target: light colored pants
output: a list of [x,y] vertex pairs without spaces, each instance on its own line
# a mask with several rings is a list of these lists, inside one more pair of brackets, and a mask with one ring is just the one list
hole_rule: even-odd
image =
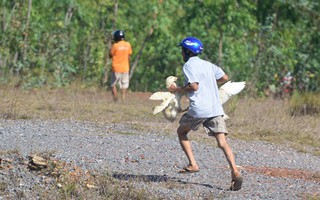
[[179,124],[182,126],[186,126],[190,127],[190,129],[194,131],[198,130],[201,124],[202,124],[204,128],[206,133],[210,136],[212,136],[216,133],[223,133],[228,134],[225,121],[223,118],[223,116],[218,116],[211,118],[194,118],[186,113],[180,118]]
[[127,89],[129,86],[129,74],[128,72],[124,73],[120,73],[112,72],[111,85],[111,87],[116,86],[114,85],[118,84],[120,89]]

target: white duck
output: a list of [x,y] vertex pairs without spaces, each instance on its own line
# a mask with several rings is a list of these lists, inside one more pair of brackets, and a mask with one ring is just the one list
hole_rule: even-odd
[[[162,111],[163,114],[166,119],[172,122],[176,119],[178,112],[182,112],[181,106],[180,102],[182,94],[181,93],[161,92],[156,92],[151,95],[149,99],[154,100],[162,100],[162,103],[159,105],[154,107],[153,112],[153,114],[156,114]],[[228,82],[222,85],[219,89],[220,100],[221,104],[223,104],[229,100],[231,96],[237,94],[241,91],[242,91],[245,86],[246,82],[234,82],[228,81]],[[168,89],[171,84],[176,84],[177,77],[171,76],[169,76],[166,80],[166,86]],[[224,119],[228,119],[228,115],[224,115]]]
[[[149,99],[154,100],[162,100],[162,103],[159,105],[154,107],[153,112],[154,115],[162,111],[163,114],[165,118],[171,122],[175,120],[178,113],[182,111],[180,102],[182,94],[181,93],[161,92],[156,92],[151,95]],[[166,80],[166,88],[169,88],[172,84],[176,85],[177,77],[173,76],[169,76]]]

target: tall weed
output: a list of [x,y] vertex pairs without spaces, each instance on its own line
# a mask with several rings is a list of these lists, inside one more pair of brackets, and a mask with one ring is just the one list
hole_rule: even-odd
[[316,115],[320,113],[320,93],[295,93],[292,97],[290,101],[290,106],[292,115]]

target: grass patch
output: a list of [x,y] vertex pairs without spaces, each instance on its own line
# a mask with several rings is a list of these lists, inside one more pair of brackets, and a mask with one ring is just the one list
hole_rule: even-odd
[[295,93],[291,99],[290,102],[290,108],[293,116],[294,115],[300,116],[303,115],[319,115],[320,113],[320,93],[305,93],[299,94],[301,93]]
[[319,200],[320,199],[320,195],[315,193],[316,194],[301,194],[300,193],[299,198],[309,200]]
[[[19,151],[14,150],[5,152],[3,150],[1,155],[2,163],[0,161],[0,172],[4,172],[6,175],[11,169],[16,173],[0,181],[0,193],[4,195],[9,195],[10,199],[16,199],[27,198],[31,196],[36,196],[40,199],[51,199],[55,200],[66,199],[120,199],[149,200],[158,199],[145,190],[143,189],[139,189],[134,185],[141,180],[135,179],[129,180],[125,180],[118,176],[116,178],[114,174],[106,172],[103,174],[93,171],[85,170],[71,162],[65,162],[51,157],[52,152],[38,152],[25,158],[20,155]],[[24,192],[19,190],[14,193],[10,192],[13,182],[19,183],[24,176],[20,176],[20,172],[29,174],[27,176],[32,177],[36,180],[41,180],[39,184],[35,184],[32,188],[32,190]],[[46,167],[35,167],[41,165]]]
[[47,191],[40,196],[44,197],[56,194],[56,199],[123,199],[134,199],[138,200],[151,199],[156,199],[144,190],[135,188],[134,182],[130,182],[120,181],[112,177],[112,175],[108,173],[102,174],[95,174],[88,171],[84,171],[80,168],[76,166],[71,166],[65,163],[58,161],[50,161],[55,163],[54,167],[51,171],[51,175],[46,169],[44,172],[47,176],[51,176],[55,178],[58,187],[52,186],[49,191]]
[[227,122],[227,124],[231,137],[234,137],[247,140],[261,140],[279,144],[287,145],[296,149],[299,151],[308,152],[319,156],[320,144],[320,137],[318,133],[320,132],[320,126],[319,122],[320,118],[318,115],[306,115],[292,116],[290,104],[285,101],[277,100],[271,98],[265,99],[259,99],[247,98],[245,99],[240,99],[236,109],[233,113],[229,114],[227,110],[226,111],[230,118]]
[[[4,87],[0,87],[0,118],[7,119],[65,119],[83,121],[88,121],[101,124],[123,124],[131,127],[134,132],[119,132],[119,134],[133,135],[132,134],[152,133],[176,137],[176,130],[178,126],[178,119],[172,123],[165,120],[161,113],[156,115],[152,115],[152,108],[160,103],[158,102],[149,100],[151,93],[129,92],[125,102],[114,103],[111,92],[103,89],[95,88],[77,88],[45,89],[22,90],[17,88]],[[320,97],[316,94],[306,94],[301,98],[293,97],[289,102],[267,98],[233,98],[224,106],[226,113],[230,118],[227,122],[230,137],[234,137],[249,140],[262,140],[274,143],[283,144],[293,147],[302,152],[310,152],[318,155],[320,151],[320,126],[319,122],[320,118],[319,114],[305,115],[292,115],[292,110],[295,106],[307,104],[314,109],[308,109],[315,111],[320,107]],[[201,133],[194,135],[199,138],[199,141],[210,142],[215,142],[204,134],[200,128]],[[185,97],[182,100],[182,107],[186,108],[188,103]]]
[[20,151],[16,149],[12,149],[14,150],[0,150],[0,155],[2,156],[3,155],[18,154]]
[[[21,90],[16,88],[0,87],[0,118],[12,120],[39,119],[46,120],[50,119],[86,121],[99,124],[118,124],[131,127],[131,132],[117,132],[126,135],[150,133],[176,137],[176,129],[178,125],[178,120],[172,123],[165,120],[162,114],[152,115],[152,108],[160,103],[149,100],[150,93],[137,93],[129,92],[125,102],[114,103],[110,92],[94,88],[84,89],[65,88],[61,89],[53,89]],[[293,147],[298,151],[320,155],[320,116],[316,114],[292,115],[293,105],[304,105],[303,101],[296,103],[282,101],[271,99],[237,98],[230,101],[225,107],[226,114],[231,118],[226,123],[231,137],[247,140],[261,140]],[[135,184],[140,181],[147,182],[146,177],[137,177],[127,180],[116,177],[112,174],[94,174],[90,172],[60,161],[49,159],[55,151],[33,152],[48,160],[48,167],[41,170],[40,176],[53,177],[56,183],[46,190],[42,188],[35,189],[41,199],[157,199],[144,190],[136,189]],[[215,139],[207,136],[202,129],[190,135],[191,140],[205,143],[216,144]],[[0,151],[0,156],[18,154],[19,150]],[[177,183],[171,180],[162,182],[166,187],[177,187]],[[0,193],[8,190],[8,184],[0,181]],[[183,108],[187,107],[185,99],[182,103]],[[315,199],[319,196],[308,196],[309,199]],[[22,198],[24,193],[17,195]]]
[[65,88],[63,89],[43,89],[23,90],[15,88],[2,88],[0,90],[0,94],[2,98],[0,98],[0,117],[4,119],[73,119],[78,120],[108,123],[121,123],[134,121],[145,122],[154,121],[165,122],[165,120],[159,115],[154,116],[151,111],[156,104],[156,102],[151,101],[147,98],[151,95],[147,93],[129,93],[125,102],[114,103],[110,92],[98,89],[94,90],[73,90]]

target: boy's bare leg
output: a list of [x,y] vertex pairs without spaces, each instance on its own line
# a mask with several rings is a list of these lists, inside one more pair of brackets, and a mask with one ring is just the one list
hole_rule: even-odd
[[[225,134],[223,133],[218,133],[214,135],[218,143],[219,149],[220,147],[223,151],[230,166],[231,170],[231,172],[232,184],[234,184],[238,184],[237,185],[235,188],[234,185],[231,186],[232,191],[233,190],[237,190],[241,188],[242,182],[242,178],[240,173],[236,166],[236,165],[233,153],[231,148],[228,143],[227,143]],[[235,182],[235,180],[238,180],[238,182],[236,183]]]
[[124,101],[126,97],[127,89],[121,89],[121,100]]
[[178,130],[177,131],[179,139],[180,144],[187,157],[189,161],[189,164],[187,168],[188,170],[197,171],[199,170],[199,168],[195,160],[192,149],[191,144],[191,143],[188,139],[187,135],[190,130],[188,127],[184,126],[179,126]]
[[112,86],[111,90],[112,92],[113,98],[116,103],[117,100],[117,90],[116,86]]
[[236,166],[236,165],[233,153],[231,148],[228,143],[227,144],[226,138],[224,133],[218,133],[214,135],[218,143],[219,149],[220,147],[223,151],[229,164],[232,171],[232,175],[233,174],[237,176],[240,175],[240,174]]

